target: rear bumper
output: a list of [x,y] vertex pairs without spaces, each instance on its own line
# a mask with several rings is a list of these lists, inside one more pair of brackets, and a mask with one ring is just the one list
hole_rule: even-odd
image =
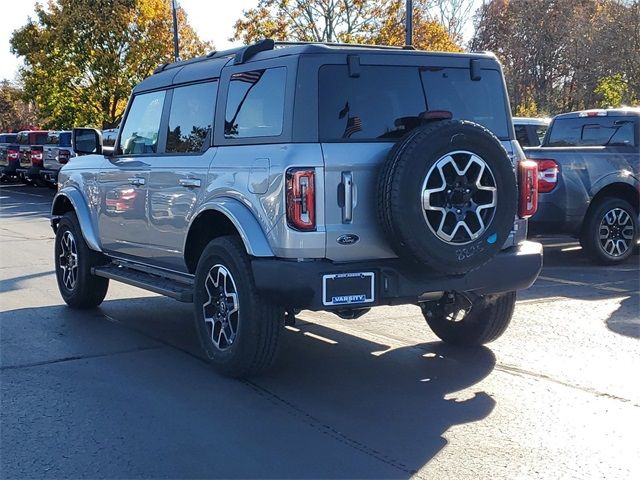
[[[254,258],[252,264],[256,286],[265,296],[291,308],[322,310],[369,307],[379,305],[416,304],[424,294],[448,291],[474,292],[480,295],[518,290],[530,287],[536,280],[541,270],[543,257],[541,243],[525,242],[517,246],[504,250],[483,266],[465,275],[454,276],[442,274],[394,259],[388,260],[347,263],[334,263],[327,260],[298,262],[276,259]],[[374,302],[336,306],[328,306],[323,303],[323,275],[351,273],[371,272],[375,273]]]
[[34,167],[32,166],[28,168],[22,167],[16,168],[16,172],[21,178],[28,179],[34,181],[40,179],[40,173],[42,169],[41,167]]
[[57,183],[57,181],[59,170],[55,169],[46,169],[46,168],[39,171],[39,175],[41,179],[47,182],[52,183]]

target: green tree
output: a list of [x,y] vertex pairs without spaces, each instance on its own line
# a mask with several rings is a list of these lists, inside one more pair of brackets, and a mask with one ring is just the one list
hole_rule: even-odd
[[[159,64],[172,61],[172,20],[169,0],[50,0],[47,6],[36,5],[36,17],[14,32],[11,39],[11,52],[24,58],[24,67],[20,71],[26,97],[32,99],[40,111],[46,128],[66,128],[82,125],[110,127],[119,123],[132,87],[150,74]],[[189,25],[184,10],[178,9],[181,56],[187,58],[204,53],[210,46],[201,41]]]
[[625,104],[630,104],[637,103],[639,99],[633,99],[629,83],[623,74],[618,73],[613,75],[602,78],[598,83],[594,91],[596,95],[600,96],[599,106],[603,108],[612,107],[619,107]]
[[[405,19],[404,2],[400,0],[260,0],[255,8],[243,12],[243,17],[235,22],[235,33],[232,40],[241,40],[245,43],[250,43],[263,38],[271,38],[277,40],[358,43],[371,43],[400,46],[404,45],[405,37],[404,23]],[[444,51],[460,51],[460,48],[451,37],[443,25],[432,17],[428,8],[430,0],[415,0],[414,5],[414,44],[417,48]]]

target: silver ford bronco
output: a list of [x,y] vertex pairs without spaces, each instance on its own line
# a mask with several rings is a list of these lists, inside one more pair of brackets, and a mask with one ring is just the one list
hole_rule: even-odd
[[495,57],[489,54],[450,54],[381,47],[327,44],[286,44],[265,40],[249,46],[162,66],[133,90],[113,149],[104,146],[98,129],[74,129],[74,152],[86,155],[63,166],[52,210],[57,281],[64,301],[73,308],[94,308],[104,300],[111,279],[192,303],[203,351],[220,373],[237,377],[257,374],[273,364],[283,327],[302,309],[331,311],[345,320],[359,317],[376,305],[417,304],[437,337],[456,345],[477,345],[493,341],[505,331],[513,312],[517,290],[527,288],[535,281],[542,265],[542,246],[526,241],[527,221],[538,205],[536,163],[527,162],[515,138],[502,71]]

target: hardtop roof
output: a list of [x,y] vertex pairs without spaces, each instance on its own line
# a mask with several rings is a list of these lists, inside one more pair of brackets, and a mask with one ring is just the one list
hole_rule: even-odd
[[248,63],[264,60],[293,56],[320,54],[379,54],[408,57],[412,56],[435,57],[448,57],[474,59],[484,59],[497,62],[496,56],[489,52],[481,53],[464,53],[429,51],[406,49],[398,47],[351,44],[313,43],[293,42],[289,43],[268,41],[274,44],[272,48],[259,49],[238,62],[238,55],[243,53],[243,49],[253,47],[261,43],[220,52],[212,52],[207,55],[187,60],[159,66],[152,75],[148,77],[134,88],[134,93],[156,89],[178,84],[219,77],[222,70],[227,64]]

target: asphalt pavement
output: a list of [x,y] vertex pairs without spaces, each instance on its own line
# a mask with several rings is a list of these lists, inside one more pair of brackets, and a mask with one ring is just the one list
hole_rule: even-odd
[[296,326],[287,329],[277,367],[266,376],[240,381],[220,377],[201,359],[192,319],[192,306],[113,282],[101,308],[80,312],[65,307],[58,293],[53,268],[53,235],[48,218],[53,191],[5,184],[0,189],[0,478],[409,478],[475,479],[552,478],[640,478],[640,257],[636,255],[623,265],[608,268],[591,265],[571,239],[545,239],[545,266],[539,280],[527,291],[520,292],[513,322],[503,337],[484,348],[465,350],[444,346],[429,330],[417,306],[379,307],[357,320],[343,320],[329,313],[302,312]]

